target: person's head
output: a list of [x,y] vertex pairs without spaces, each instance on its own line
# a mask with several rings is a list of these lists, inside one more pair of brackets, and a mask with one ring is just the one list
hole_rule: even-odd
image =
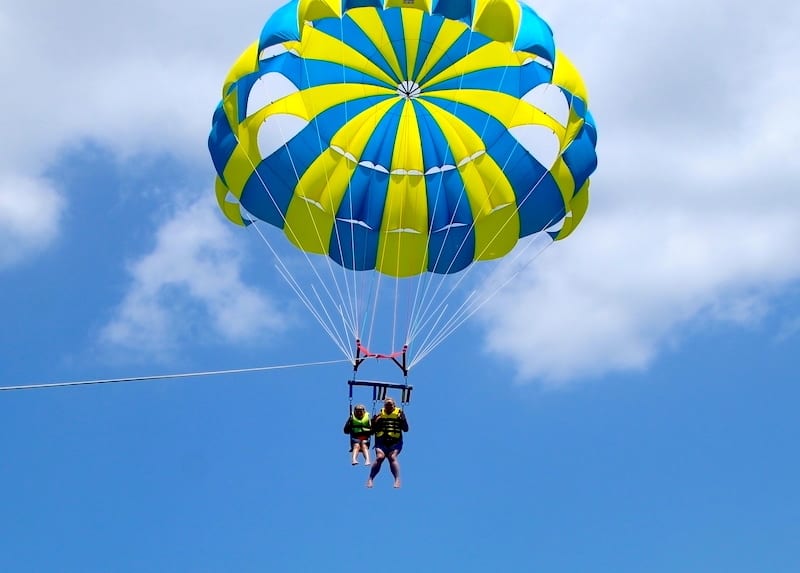
[[356,417],[361,418],[364,414],[366,410],[365,406],[362,404],[357,404],[354,409],[354,413]]
[[384,401],[384,411],[388,413],[389,413],[393,412],[395,408],[395,404],[394,399],[390,398],[386,398]]

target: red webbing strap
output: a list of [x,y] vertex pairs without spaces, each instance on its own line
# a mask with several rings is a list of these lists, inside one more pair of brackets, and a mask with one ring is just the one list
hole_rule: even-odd
[[405,349],[388,354],[377,353],[373,353],[359,342],[357,342],[357,348],[361,354],[360,355],[366,358],[386,358],[390,359],[400,357],[405,353]]

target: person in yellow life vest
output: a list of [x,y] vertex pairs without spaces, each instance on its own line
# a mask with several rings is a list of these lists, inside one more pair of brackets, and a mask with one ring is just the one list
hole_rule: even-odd
[[375,461],[372,466],[366,486],[372,488],[374,479],[381,469],[384,460],[388,458],[391,472],[394,477],[394,488],[400,488],[400,469],[398,458],[403,446],[403,433],[408,431],[409,427],[404,412],[396,406],[393,398],[385,398],[384,407],[372,420],[372,432],[375,437]]
[[344,433],[350,434],[350,442],[351,462],[353,466],[358,464],[357,458],[359,453],[363,454],[364,460],[364,465],[370,465],[370,456],[369,449],[370,445],[371,423],[370,417],[363,404],[357,404],[344,426]]

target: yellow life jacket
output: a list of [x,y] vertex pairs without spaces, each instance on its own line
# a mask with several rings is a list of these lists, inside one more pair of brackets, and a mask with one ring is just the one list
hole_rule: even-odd
[[378,427],[380,428],[375,434],[377,438],[385,436],[394,439],[400,439],[402,436],[402,431],[400,423],[400,417],[402,410],[396,407],[391,414],[386,413],[385,409],[381,409],[379,416]]

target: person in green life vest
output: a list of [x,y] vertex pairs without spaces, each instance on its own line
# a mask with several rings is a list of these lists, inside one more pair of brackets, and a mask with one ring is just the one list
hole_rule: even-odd
[[350,434],[350,442],[351,462],[353,466],[358,464],[357,458],[359,453],[363,454],[364,460],[364,465],[371,465],[369,451],[370,445],[371,423],[370,417],[363,404],[357,404],[344,426],[344,433]]
[[374,479],[379,472],[384,460],[388,458],[391,472],[394,477],[394,488],[400,488],[400,469],[398,458],[403,446],[403,433],[408,431],[409,427],[404,413],[401,409],[397,408],[392,398],[385,398],[384,407],[372,420],[372,432],[375,437],[375,461],[372,466],[366,486],[372,488]]

